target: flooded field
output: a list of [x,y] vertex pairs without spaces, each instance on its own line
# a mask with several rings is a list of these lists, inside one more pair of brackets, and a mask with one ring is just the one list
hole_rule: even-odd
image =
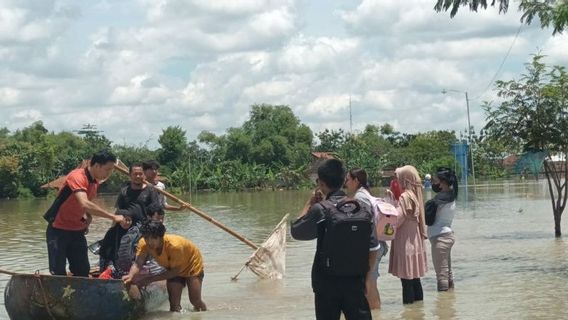
[[[568,240],[555,239],[550,201],[547,197],[545,184],[528,182],[523,184],[484,185],[461,194],[454,226],[456,237],[452,260],[456,281],[455,292],[436,293],[435,273],[429,259],[429,272],[423,280],[425,302],[403,307],[399,280],[387,273],[388,258],[382,262],[379,286],[384,308],[372,314],[377,319],[568,319]],[[316,241],[298,242],[289,238],[287,250],[287,272],[283,281],[260,281],[250,272],[244,272],[236,283],[230,280],[252,252],[250,248],[196,215],[187,212],[167,214],[167,231],[188,237],[200,247],[206,263],[203,296],[210,310],[204,313],[169,314],[167,304],[159,311],[148,315],[145,319],[313,319],[313,297],[310,286],[310,270]],[[198,194],[191,199],[195,205],[256,243],[261,243],[283,216],[288,213],[295,217],[306,199],[308,191],[279,191],[273,192]],[[47,272],[47,256],[45,242],[45,222],[40,216],[50,204],[49,200],[6,200],[0,202],[0,268],[16,272]],[[98,240],[109,226],[108,221],[96,220],[88,237],[90,243]],[[1,295],[0,300],[0,319],[8,319]],[[4,291],[8,277],[0,274],[0,291]],[[114,203],[114,196],[105,196],[100,199],[109,206]],[[185,294],[182,306],[189,309],[189,303]],[[563,223],[564,232],[568,232],[568,225]],[[97,257],[91,255],[93,265]]]

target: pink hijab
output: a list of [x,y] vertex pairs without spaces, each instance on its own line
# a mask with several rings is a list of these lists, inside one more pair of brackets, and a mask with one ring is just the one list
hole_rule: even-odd
[[425,217],[422,186],[422,182],[418,173],[415,167],[408,165],[395,169],[395,173],[403,190],[402,194],[399,201],[403,215],[408,219],[413,219],[418,222],[420,232],[423,238],[427,238],[425,222]]

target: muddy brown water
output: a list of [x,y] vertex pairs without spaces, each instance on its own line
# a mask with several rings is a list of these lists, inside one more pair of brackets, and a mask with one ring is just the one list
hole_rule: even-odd
[[[456,236],[452,262],[456,279],[456,289],[452,292],[436,293],[435,276],[430,258],[428,275],[423,278],[425,302],[407,306],[402,306],[400,281],[387,273],[388,257],[382,262],[379,286],[383,304],[382,310],[373,313],[374,319],[568,319],[568,240],[553,238],[553,220],[545,183],[524,182],[480,186],[461,193],[454,225]],[[245,271],[236,283],[229,280],[240,268],[252,251],[249,247],[194,214],[188,213],[167,213],[167,231],[188,237],[200,247],[206,263],[203,297],[211,311],[201,313],[187,312],[180,314],[169,314],[167,303],[155,312],[149,314],[143,319],[313,319],[313,297],[310,286],[310,271],[315,242],[288,241],[286,277],[280,281],[259,280],[250,271]],[[256,243],[261,243],[283,216],[288,213],[295,217],[306,199],[309,191],[268,191],[264,192],[199,194],[192,197],[194,205]],[[44,199],[0,201],[0,268],[16,272],[47,271],[47,256],[45,242],[45,221],[40,217],[52,201]],[[96,220],[88,237],[90,243],[98,240],[109,226],[106,220]],[[99,198],[105,205],[112,206],[115,197],[106,195]],[[0,299],[0,319],[8,319],[1,294]],[[4,291],[8,277],[0,274],[0,292]],[[189,301],[184,293],[183,307],[190,310]],[[96,264],[96,257],[90,254],[92,264]],[[564,231],[568,233],[568,225],[563,222]]]

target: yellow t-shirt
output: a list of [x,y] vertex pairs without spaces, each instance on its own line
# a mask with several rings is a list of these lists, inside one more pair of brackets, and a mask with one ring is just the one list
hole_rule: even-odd
[[178,276],[184,277],[197,276],[203,272],[203,261],[202,256],[198,248],[192,242],[185,238],[174,234],[166,234],[164,237],[164,242],[162,251],[159,256],[156,251],[149,248],[143,238],[140,239],[137,248],[137,257],[144,253],[151,255],[159,265],[167,269],[175,269],[179,270]]

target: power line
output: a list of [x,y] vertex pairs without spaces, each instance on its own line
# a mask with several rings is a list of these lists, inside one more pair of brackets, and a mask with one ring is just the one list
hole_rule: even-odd
[[521,23],[509,48],[500,65],[496,72],[487,86],[483,92],[483,93],[472,99],[473,100],[478,100],[483,97],[492,85],[495,80],[500,73],[512,49],[518,37],[523,26],[523,24]]

